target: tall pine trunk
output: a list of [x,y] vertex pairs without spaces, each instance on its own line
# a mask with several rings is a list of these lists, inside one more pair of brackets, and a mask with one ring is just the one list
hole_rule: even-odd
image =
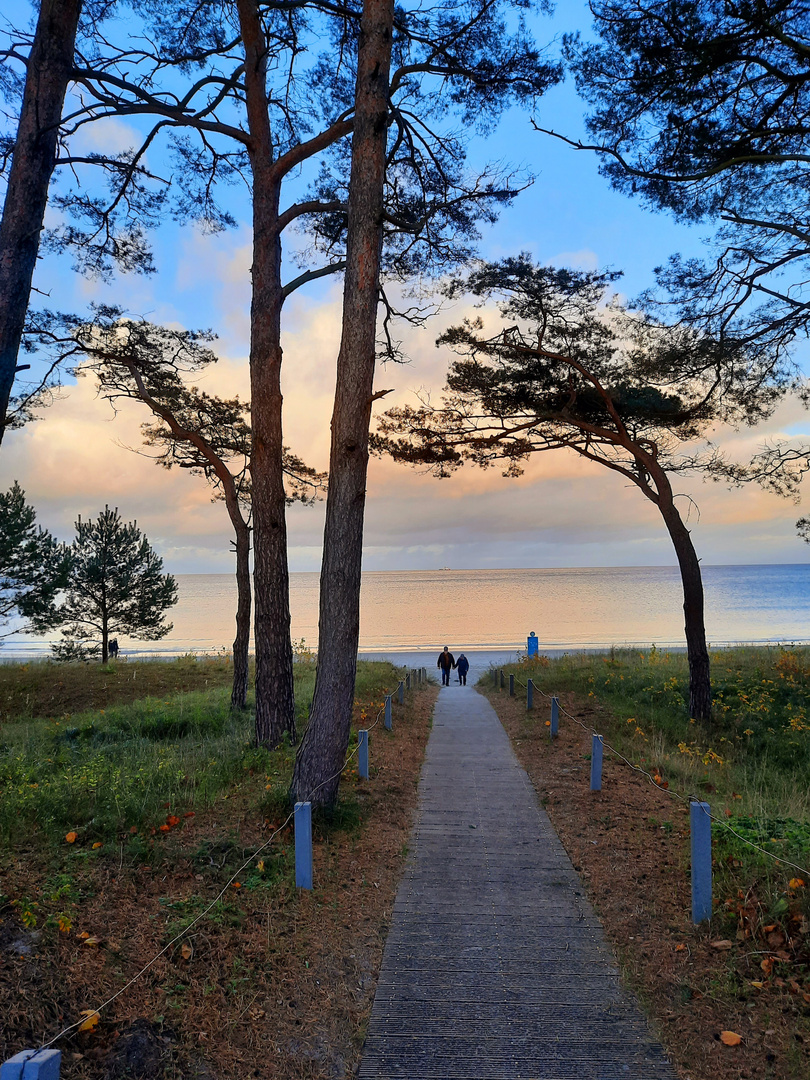
[[704,621],[704,597],[700,564],[690,534],[674,504],[670,502],[659,506],[678,558],[683,588],[685,631],[690,680],[689,695],[689,713],[691,718],[701,721],[710,721],[712,714],[712,698],[709,655],[706,640]]
[[251,616],[250,541],[250,530],[247,525],[234,523],[236,534],[235,548],[236,553],[237,610],[236,617],[236,635],[233,645],[233,661],[234,667],[231,700],[232,708],[242,710],[246,708],[249,666],[249,647]]
[[319,805],[331,805],[336,800],[340,774],[348,744],[353,706],[359,633],[359,610],[363,529],[368,460],[368,444],[376,350],[376,328],[382,236],[383,194],[388,116],[388,90],[393,28],[393,0],[364,0],[360,32],[349,194],[346,272],[344,286],[342,334],[337,366],[337,381],[333,414],[324,546],[320,584],[319,639],[316,684],[309,723],[296,760],[291,793],[298,800],[308,799]]
[[698,721],[710,721],[712,714],[712,698],[709,657],[704,624],[704,597],[700,564],[690,534],[677,509],[668,475],[655,458],[636,444],[634,452],[643,470],[649,474],[655,486],[655,492],[645,483],[638,484],[642,490],[658,507],[674,546],[680,569],[684,601],[685,633],[690,682],[689,693],[689,716]]
[[252,447],[251,464],[254,551],[256,741],[260,746],[276,747],[286,732],[295,740],[293,659],[290,635],[289,579],[287,556],[286,509],[283,470],[281,367],[281,311],[283,303],[279,217],[281,179],[273,168],[273,142],[267,106],[266,43],[255,0],[236,0],[245,54],[245,78],[248,121],[251,139],[249,150],[253,181],[253,251],[250,360]]
[[33,44],[28,61],[22,106],[0,229],[0,442],[3,437],[8,404],[16,373],[19,350],[37,257],[50,180],[56,162],[58,130],[67,87],[73,67],[75,40],[83,0],[42,0]]

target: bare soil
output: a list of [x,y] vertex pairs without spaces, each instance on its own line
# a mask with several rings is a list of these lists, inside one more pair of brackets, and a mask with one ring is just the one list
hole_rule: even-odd
[[[103,1080],[125,1076],[212,1079],[253,1076],[291,1080],[335,1080],[353,1075],[359,1059],[396,890],[403,867],[436,688],[422,688],[410,696],[405,715],[396,707],[393,733],[376,728],[371,739],[372,779],[363,784],[352,769],[344,777],[351,821],[341,827],[315,827],[315,890],[295,890],[291,873],[293,836],[288,827],[217,908],[179,943],[105,1010],[94,1029],[61,1039],[64,1080]],[[166,840],[162,856],[137,866],[122,855],[92,865],[72,883],[81,892],[71,930],[23,926],[14,898],[34,898],[53,887],[54,868],[38,851],[20,851],[1,868],[5,900],[0,908],[0,1061],[26,1047],[35,1047],[116,992],[164,946],[180,923],[217,893],[246,853],[258,848],[278,822],[258,819],[246,808],[257,800],[242,788],[209,811],[190,818]]]
[[[603,923],[627,983],[636,994],[683,1080],[806,1080],[810,1075],[810,979],[808,973],[810,926],[795,925],[785,932],[765,922],[753,888],[715,899],[716,913],[710,924],[697,928],[691,922],[688,807],[605,753],[602,792],[590,792],[591,725],[608,734],[609,714],[599,705],[573,695],[560,695],[561,704],[588,727],[586,731],[561,716],[559,735],[552,744],[546,723],[547,703],[543,698],[528,715],[524,701],[490,690],[489,696]],[[728,1046],[720,1038],[725,1031],[742,1036],[738,1045]]]

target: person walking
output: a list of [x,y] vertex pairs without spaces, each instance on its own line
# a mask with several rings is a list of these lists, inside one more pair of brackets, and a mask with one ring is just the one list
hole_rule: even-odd
[[443,650],[439,655],[437,662],[437,667],[441,668],[442,672],[442,686],[450,686],[450,671],[457,666],[453,656],[446,645]]
[[461,653],[456,662],[456,667],[459,679],[459,683],[462,685],[466,685],[466,678],[469,668],[469,662],[464,653]]

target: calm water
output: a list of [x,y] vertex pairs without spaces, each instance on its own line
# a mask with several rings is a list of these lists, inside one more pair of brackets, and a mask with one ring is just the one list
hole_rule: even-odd
[[[597,648],[617,644],[672,646],[682,645],[682,593],[677,568],[585,568],[581,569],[376,572],[363,574],[360,649],[366,652],[415,652],[443,647],[485,650],[525,648],[526,635],[534,629],[542,648]],[[713,644],[780,641],[810,642],[810,564],[704,567],[708,638]],[[229,575],[178,575],[180,601],[171,614],[175,629],[163,642],[120,641],[125,652],[166,654],[230,649],[234,634],[235,584]],[[314,573],[291,574],[292,633],[295,638],[317,645],[318,575]],[[10,638],[1,653],[5,656],[47,652],[47,640]]]

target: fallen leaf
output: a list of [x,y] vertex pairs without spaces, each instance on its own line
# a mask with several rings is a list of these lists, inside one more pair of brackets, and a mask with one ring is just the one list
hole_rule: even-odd
[[94,1010],[90,1009],[88,1010],[83,1010],[79,1015],[85,1018],[78,1028],[79,1031],[92,1031],[98,1024],[100,1020],[100,1014]]
[[101,939],[91,936],[87,936],[83,942],[84,945],[93,947],[97,946],[101,943]]
[[259,860],[257,863],[257,868],[260,873],[264,872],[264,860]]
[[686,945],[681,943],[675,946],[675,951],[681,952],[686,950]]
[[789,888],[794,889],[799,889],[804,887],[805,883],[803,879],[799,878],[791,878],[788,884]]
[[733,947],[733,943],[729,940],[719,940],[711,942],[711,947],[719,951],[723,951],[731,949]]
[[776,929],[777,924],[770,924],[762,927],[762,929],[765,934],[772,932]]
[[138,830],[137,826],[131,826],[129,830],[129,831],[131,835],[133,835],[137,834]]
[[184,813],[183,817],[186,818],[190,818],[195,816],[195,812],[191,811]]
[[190,960],[193,955],[193,947],[187,942],[183,942],[180,950],[182,958],[187,961]]
[[764,989],[764,984],[762,981],[754,980],[749,984],[759,990]]
[[720,1035],[720,1041],[727,1046],[736,1046],[742,1042],[742,1037],[737,1033],[730,1031],[723,1031]]
[[167,824],[161,824],[158,829],[162,832],[167,832],[170,830],[170,826]]
[[73,844],[77,840],[78,836],[77,832],[71,831],[66,834],[65,839],[68,844]]
[[235,889],[239,889],[242,887],[240,882],[236,881],[232,883],[232,887]]
[[174,815],[167,816],[166,822],[169,827],[175,827],[180,824],[180,818]]
[[775,932],[767,934],[767,942],[771,948],[778,949],[785,941],[784,935],[780,932]]
[[90,936],[89,932],[83,931],[77,935],[78,939],[83,941],[89,938]]
[[92,846],[94,850],[101,848],[103,846],[103,842],[97,841]]

